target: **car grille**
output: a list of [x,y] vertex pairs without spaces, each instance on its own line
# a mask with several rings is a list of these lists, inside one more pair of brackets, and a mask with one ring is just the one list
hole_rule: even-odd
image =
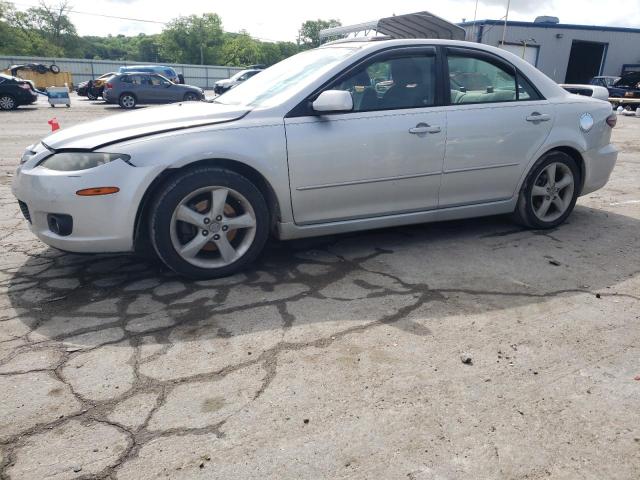
[[26,220],[30,223],[31,223],[31,219],[29,210],[27,204],[19,200],[18,199],[19,206]]

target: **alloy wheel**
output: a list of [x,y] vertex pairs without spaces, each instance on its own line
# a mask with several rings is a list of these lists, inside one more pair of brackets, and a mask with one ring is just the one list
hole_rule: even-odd
[[0,109],[5,110],[11,110],[15,108],[15,101],[12,97],[8,96],[3,96],[1,97],[0,98]]
[[575,181],[574,176],[571,170],[566,164],[559,162],[549,163],[538,175],[531,191],[531,200],[534,214],[540,220],[544,222],[552,222],[558,219],[570,208],[573,198],[575,186]]
[[228,266],[242,257],[250,249],[256,234],[256,215],[249,201],[237,191],[226,187],[212,186],[199,189],[191,193],[181,200],[172,215],[170,236],[173,247],[180,257],[187,262],[197,267],[210,269]]
[[133,96],[129,95],[124,95],[126,96],[123,96],[121,101],[123,106],[126,108],[133,108],[135,105],[135,100]]

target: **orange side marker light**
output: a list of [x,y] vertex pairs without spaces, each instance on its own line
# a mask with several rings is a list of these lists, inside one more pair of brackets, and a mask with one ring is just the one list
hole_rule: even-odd
[[79,190],[76,193],[77,195],[82,196],[97,196],[115,194],[121,190],[117,187],[93,187],[95,188],[90,188]]

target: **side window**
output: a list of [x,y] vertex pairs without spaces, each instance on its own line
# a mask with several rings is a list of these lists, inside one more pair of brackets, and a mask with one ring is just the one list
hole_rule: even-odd
[[130,84],[134,82],[132,82],[132,77],[127,75],[121,77],[121,82]]
[[518,100],[516,75],[514,71],[508,71],[496,65],[485,60],[468,56],[458,56],[454,54],[448,56],[451,98],[451,104],[510,102]]
[[328,89],[349,91],[352,95],[355,112],[429,107],[435,104],[436,81],[435,62],[435,57],[422,54],[397,57],[378,58],[362,66],[330,87]]
[[155,75],[151,75],[150,77],[149,75],[150,81],[152,86],[160,86],[162,83],[161,77]]
[[517,75],[518,85],[518,95],[517,99],[520,101],[535,100],[540,100],[541,98],[539,94],[535,88],[520,74]]
[[132,83],[135,85],[140,85],[142,84],[141,77],[138,75],[130,75],[129,78],[131,83]]

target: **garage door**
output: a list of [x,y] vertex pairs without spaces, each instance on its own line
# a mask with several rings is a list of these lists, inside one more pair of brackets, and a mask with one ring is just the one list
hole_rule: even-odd
[[531,46],[527,45],[526,47],[522,45],[505,44],[500,46],[500,48],[504,49],[525,60],[529,63],[535,66],[537,65],[539,46]]

